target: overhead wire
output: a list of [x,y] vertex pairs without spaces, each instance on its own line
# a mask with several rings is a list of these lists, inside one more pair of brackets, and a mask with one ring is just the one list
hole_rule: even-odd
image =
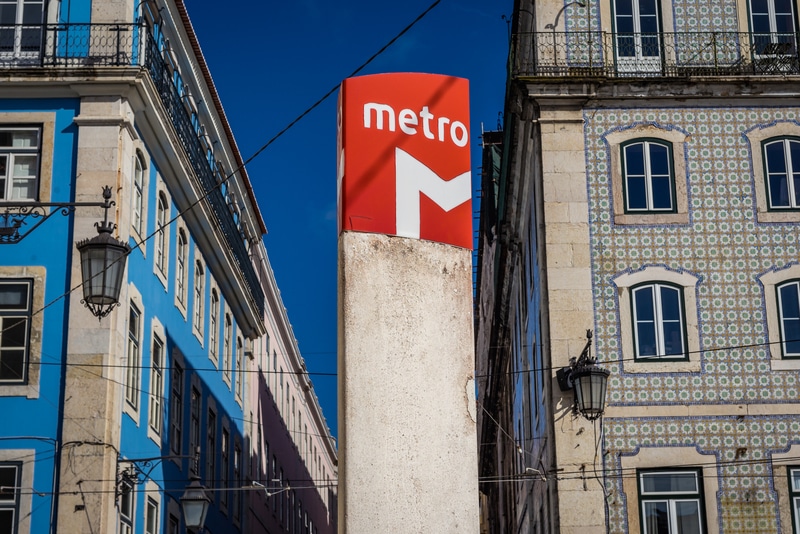
[[[124,261],[129,255],[155,236],[164,228],[169,226],[209,197],[212,192],[220,188],[268,148],[272,144],[336,92],[341,84],[337,83],[329,89],[326,93],[297,116],[268,140],[258,149],[212,188],[202,194],[195,200],[169,220],[139,241],[135,241],[133,246],[124,254],[95,275],[99,276],[115,265],[118,261]],[[348,75],[347,78],[355,76],[363,70],[432,11],[442,0],[435,0],[410,23]],[[31,316],[37,315],[83,286],[84,282],[80,283],[32,312]]]

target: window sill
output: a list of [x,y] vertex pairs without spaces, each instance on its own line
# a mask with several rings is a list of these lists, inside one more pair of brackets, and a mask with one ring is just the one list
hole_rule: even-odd
[[677,373],[682,372],[697,373],[701,372],[701,361],[662,361],[655,360],[651,361],[624,362],[624,371],[630,373]]
[[616,214],[614,218],[615,225],[654,225],[677,224],[689,224],[689,217],[688,213],[654,213],[633,214]]
[[800,222],[800,211],[763,211],[759,210],[757,213],[757,221],[760,223],[795,223]]
[[800,359],[770,359],[771,366],[771,370],[776,371],[795,371],[800,370]]

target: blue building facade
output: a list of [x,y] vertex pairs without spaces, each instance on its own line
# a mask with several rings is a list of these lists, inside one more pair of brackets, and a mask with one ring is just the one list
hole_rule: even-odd
[[[266,230],[231,132],[182,2],[123,2],[76,0],[64,3],[20,0],[3,6],[0,39],[0,319],[0,532],[17,534],[59,532],[178,533],[186,529],[179,499],[193,474],[198,475],[211,500],[205,532],[247,531],[246,495],[249,442],[246,413],[248,372],[254,341],[266,334],[262,269],[251,257]],[[103,219],[102,186],[110,186],[115,204],[107,213],[117,239],[130,245],[118,307],[99,320],[82,305],[80,262],[75,243],[97,235],[93,225]]]

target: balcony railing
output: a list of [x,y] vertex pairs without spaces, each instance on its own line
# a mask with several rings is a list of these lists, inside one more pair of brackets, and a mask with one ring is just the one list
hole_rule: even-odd
[[208,202],[227,243],[231,247],[238,271],[243,274],[251,296],[262,316],[264,311],[264,295],[241,234],[218,180],[218,173],[200,139],[198,130],[184,104],[173,74],[173,66],[168,65],[161,47],[145,25],[135,24],[56,24],[52,25],[0,25],[0,70],[26,68],[82,69],[100,67],[144,67],[149,74],[189,159],[192,169],[203,187]]
[[613,33],[593,31],[551,32],[515,34],[511,69],[514,77],[685,77],[692,76],[785,75],[800,74],[800,59],[798,55],[798,35],[791,33],[756,34],[733,32],[635,33]]

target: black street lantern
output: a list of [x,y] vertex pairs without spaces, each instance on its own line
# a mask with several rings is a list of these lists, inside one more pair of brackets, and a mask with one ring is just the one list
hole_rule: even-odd
[[105,213],[103,222],[94,223],[99,234],[93,238],[84,240],[76,244],[81,256],[81,262],[83,293],[82,303],[99,319],[106,317],[118,303],[125,267],[125,259],[130,249],[128,245],[115,239],[111,234],[117,226],[113,223],[108,223],[108,209],[115,204],[111,199],[111,188],[105,185],[103,192]]
[[590,356],[592,332],[587,330],[587,343],[578,359],[571,358],[569,367],[565,367],[557,371],[556,376],[561,391],[574,390],[574,411],[592,422],[602,416],[604,412],[607,383],[610,373],[607,369],[596,366],[596,360]]
[[593,363],[574,369],[572,375],[576,407],[577,411],[583,415],[588,420],[592,421],[602,416],[604,411],[607,383],[610,372],[606,369],[597,366]]
[[200,482],[200,477],[194,474],[190,478],[190,484],[185,488],[185,492],[180,498],[183,510],[184,518],[187,528],[196,529],[202,529],[204,525],[209,506],[210,500],[205,488]]

